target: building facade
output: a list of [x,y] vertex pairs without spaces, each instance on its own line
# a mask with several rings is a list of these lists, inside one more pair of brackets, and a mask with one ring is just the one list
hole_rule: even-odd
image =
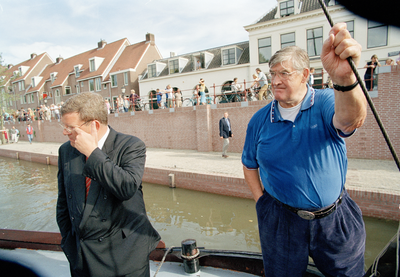
[[[258,67],[265,71],[269,71],[268,62],[272,55],[277,51],[286,46],[296,45],[307,51],[310,58],[310,66],[315,68],[317,73],[323,73],[320,57],[323,42],[327,39],[331,28],[319,3],[317,0],[277,0],[277,6],[268,12],[260,19],[255,23],[244,27],[249,33],[250,57],[251,71]],[[333,0],[325,0],[326,5],[334,23],[345,22],[350,33],[362,46],[362,54],[359,66],[360,74],[364,75],[365,69],[362,68],[371,60],[371,56],[375,54],[377,55],[381,64],[384,65],[387,58],[396,58],[400,51],[400,29],[396,27],[383,24],[364,19],[350,12]],[[321,74],[319,82],[322,81]],[[323,76],[325,81],[327,76]]]
[[139,94],[138,76],[151,60],[161,59],[161,55],[155,44],[154,35],[146,33],[146,40],[132,45],[126,38],[108,44],[102,39],[95,48],[66,59],[58,57],[55,62],[45,53],[39,56],[33,55],[30,60],[9,68],[5,73],[8,80],[2,89],[8,88],[10,92],[14,94],[14,100],[8,105],[11,110],[34,109],[41,105],[59,104],[67,100],[70,96],[84,92],[95,92],[100,94],[111,102],[111,108],[115,109],[115,99],[120,95],[125,94],[129,96],[132,90]]

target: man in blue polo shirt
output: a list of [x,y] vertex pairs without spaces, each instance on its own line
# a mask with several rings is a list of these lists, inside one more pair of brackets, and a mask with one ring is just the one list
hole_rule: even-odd
[[257,112],[249,123],[242,158],[245,179],[256,201],[260,238],[266,276],[302,276],[306,270],[309,255],[311,256],[319,270],[326,276],[347,276],[356,277],[364,275],[364,263],[365,231],[361,211],[344,189],[347,166],[346,148],[344,138],[353,134],[364,122],[366,115],[366,100],[346,59],[351,56],[357,66],[360,60],[361,46],[351,37],[344,24],[336,24],[331,30],[328,38],[323,45],[321,58],[324,68],[333,80],[334,89],[314,90],[307,83],[311,71],[307,52],[295,46],[284,48],[273,55],[270,60],[271,85],[275,100]]

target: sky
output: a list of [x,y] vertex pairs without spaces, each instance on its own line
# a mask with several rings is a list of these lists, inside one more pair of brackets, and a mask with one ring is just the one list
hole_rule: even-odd
[[243,27],[254,23],[278,4],[276,0],[233,1],[229,0],[145,0],[139,1],[117,0],[0,0],[0,52],[2,56],[3,64],[11,64],[15,65],[29,59],[31,53],[39,54],[47,52],[53,60],[60,56],[65,59],[97,47],[97,43],[102,39],[109,43],[125,38],[132,44],[145,40],[146,33],[151,33],[155,35],[155,42],[163,57],[169,57],[171,51],[179,55],[249,40],[248,33]]

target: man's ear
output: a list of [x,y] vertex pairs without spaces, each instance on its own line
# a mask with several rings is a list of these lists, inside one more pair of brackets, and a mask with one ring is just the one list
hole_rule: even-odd
[[302,82],[307,82],[309,78],[310,74],[310,69],[306,68],[304,69],[303,70],[303,77]]

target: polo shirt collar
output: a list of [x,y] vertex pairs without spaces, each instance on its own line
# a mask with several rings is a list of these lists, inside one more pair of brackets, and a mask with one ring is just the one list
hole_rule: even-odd
[[[314,105],[315,95],[315,90],[307,84],[307,92],[301,106],[301,111],[303,111],[310,108]],[[278,108],[278,102],[277,100],[273,100],[271,104],[270,113],[271,123],[275,122],[284,121],[284,119],[282,118]]]

